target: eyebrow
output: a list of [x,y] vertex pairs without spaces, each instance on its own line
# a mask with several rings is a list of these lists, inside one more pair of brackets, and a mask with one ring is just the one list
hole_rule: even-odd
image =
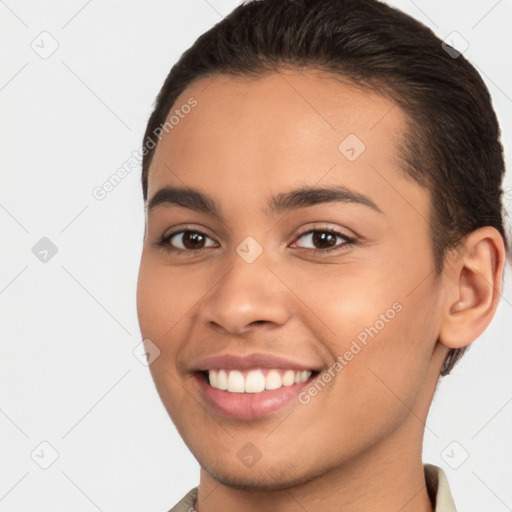
[[[382,214],[382,211],[371,198],[342,185],[336,185],[327,187],[306,187],[275,195],[269,201],[264,211],[269,215],[280,213],[286,211],[313,206],[318,204],[335,202],[360,204],[368,207]],[[168,205],[174,205],[212,215],[218,217],[222,217],[220,207],[211,196],[194,188],[166,186],[157,191],[150,200],[147,208],[149,212],[159,206]]]

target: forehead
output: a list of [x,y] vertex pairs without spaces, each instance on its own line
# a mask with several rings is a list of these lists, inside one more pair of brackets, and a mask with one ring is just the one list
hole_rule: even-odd
[[[368,90],[352,86],[318,72],[285,70],[256,77],[236,77],[224,75],[203,78],[188,86],[174,104],[168,117],[173,116],[170,132],[164,134],[155,151],[149,175],[148,194],[149,199],[161,187],[170,184],[206,189],[216,197],[239,197],[242,203],[250,192],[251,198],[268,196],[269,188],[277,193],[287,188],[312,185],[320,181],[324,184],[343,184],[391,200],[397,192],[385,186],[386,179],[395,182],[394,188],[405,186],[398,149],[406,126],[404,113],[393,101]],[[183,107],[195,103],[193,108]]]

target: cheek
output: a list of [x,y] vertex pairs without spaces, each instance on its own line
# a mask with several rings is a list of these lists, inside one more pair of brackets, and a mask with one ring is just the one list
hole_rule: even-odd
[[337,267],[332,266],[296,268],[283,270],[284,280],[293,284],[293,291],[304,306],[302,320],[308,317],[308,327],[328,349],[332,357],[335,358],[350,349],[353,341],[358,340],[363,347],[370,344],[371,340],[385,337],[385,333],[390,331],[393,325],[401,320],[404,299],[401,298],[400,285],[396,280],[390,278],[385,270],[358,268],[358,261],[347,261]]
[[162,303],[166,301],[168,297],[161,297],[165,289],[156,277],[155,271],[147,262],[143,256],[139,271],[137,287],[137,312],[140,329],[143,337],[156,341],[165,329],[163,324],[162,309]]
[[194,299],[198,292],[196,285],[191,285],[183,273],[167,267],[161,263],[156,263],[151,256],[143,255],[140,266],[137,287],[137,311],[140,329],[143,337],[148,338],[158,344],[173,337],[175,332],[179,327],[178,323],[192,308],[195,303]]
[[150,339],[158,348],[161,354],[150,364],[149,369],[158,392],[165,406],[170,414],[169,406],[177,399],[167,396],[178,388],[173,384],[177,376],[176,362],[180,347],[180,330],[183,324],[179,321],[190,307],[186,302],[186,294],[183,289],[183,284],[169,275],[169,270],[151,261],[150,257],[143,257],[140,266],[137,287],[137,312],[140,331],[143,339]]
[[[413,300],[409,297],[401,297],[394,303],[395,309],[385,302],[379,310],[366,308],[368,314],[364,328],[348,331],[348,337],[351,341],[351,347],[345,354],[352,358],[343,369],[341,386],[347,403],[355,406],[348,416],[357,423],[362,424],[366,421],[382,429],[391,428],[413,410],[421,393],[435,343],[435,309],[431,298],[425,297],[421,300]],[[367,411],[372,411],[372,415],[367,415]],[[352,355],[353,350],[358,353]]]
[[[430,358],[430,346],[415,327],[414,315],[418,313],[406,305],[384,327],[375,321],[381,311],[367,306],[364,311],[367,316],[363,329],[351,327],[349,317],[345,317],[347,325],[339,322],[337,332],[339,343],[330,347],[333,356],[341,356],[338,360],[339,365],[332,365],[334,376],[328,384],[312,397],[308,406],[307,418],[312,430],[318,434],[314,440],[298,434],[297,444],[309,445],[313,442],[319,451],[327,439],[333,445],[341,447],[346,456],[389,435],[403,423],[413,410],[419,417],[421,410],[416,411],[416,404],[423,385]],[[366,344],[352,334],[359,332],[366,333]],[[377,332],[370,329],[377,324]]]
[[[194,323],[197,306],[208,289],[200,286],[201,281],[184,268],[173,268],[155,259],[151,254],[143,254],[139,271],[137,287],[137,312],[139,325],[142,337],[150,340],[160,349],[160,355],[152,363],[149,368],[159,393],[164,400],[166,407],[175,402],[181,400],[180,392],[181,386],[176,385],[177,380],[182,379],[181,370],[178,363],[181,359],[182,352],[187,349],[187,341],[190,337],[190,330]],[[166,395],[175,395],[172,400]]]
[[152,261],[150,256],[143,255],[139,271],[137,287],[137,310],[139,326],[143,339],[149,339],[160,349],[160,355],[150,364],[149,369],[157,391],[168,413],[175,423],[179,424],[180,417],[177,411],[185,405],[181,385],[177,385],[178,374],[176,364],[177,357],[180,350],[180,321],[191,307],[186,300],[187,294],[183,281],[176,277],[176,271],[169,275],[169,269]]
[[[407,267],[403,264],[401,273],[389,272],[384,269],[360,272],[358,278],[352,277],[348,268],[341,267],[331,272],[328,279],[326,275],[302,276],[294,289],[299,297],[308,297],[307,306],[316,313],[322,328],[316,331],[317,337],[323,340],[333,362],[340,362],[333,370],[336,376],[333,382],[338,398],[333,397],[333,403],[339,403],[341,408],[337,411],[332,410],[333,420],[335,416],[354,419],[362,413],[361,422],[368,410],[387,412],[386,416],[395,418],[408,411],[402,402],[412,405],[419,394],[436,340],[436,291],[426,282],[411,294],[411,282],[415,282],[407,272]],[[354,409],[347,415],[352,405]]]

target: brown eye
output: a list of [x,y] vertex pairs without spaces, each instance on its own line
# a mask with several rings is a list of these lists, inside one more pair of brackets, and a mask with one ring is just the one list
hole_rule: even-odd
[[198,231],[186,230],[176,232],[172,233],[163,238],[159,243],[159,245],[167,247],[169,250],[186,251],[202,250],[208,246],[206,244],[208,239],[212,239],[205,234]]
[[205,236],[197,232],[185,231],[182,236],[182,243],[185,248],[190,249],[194,249],[203,248],[205,241]]
[[[329,230],[311,230],[299,236],[298,240],[307,240],[305,242],[313,245],[312,249],[315,250],[327,252],[335,248],[340,248],[355,243],[356,239],[347,236],[337,231]],[[302,244],[297,246],[303,248],[307,248]]]
[[312,235],[312,240],[316,246],[322,249],[325,248],[329,248],[336,244],[336,235],[330,232],[325,232],[317,231]]

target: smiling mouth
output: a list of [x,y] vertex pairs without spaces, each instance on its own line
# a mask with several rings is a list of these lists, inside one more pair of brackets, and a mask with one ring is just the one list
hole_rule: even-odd
[[220,369],[212,369],[200,372],[207,383],[213,388],[231,393],[250,393],[254,394],[269,390],[274,390],[284,387],[289,387],[295,384],[302,383],[317,376],[320,372],[312,370],[303,370],[258,368],[250,370]]

